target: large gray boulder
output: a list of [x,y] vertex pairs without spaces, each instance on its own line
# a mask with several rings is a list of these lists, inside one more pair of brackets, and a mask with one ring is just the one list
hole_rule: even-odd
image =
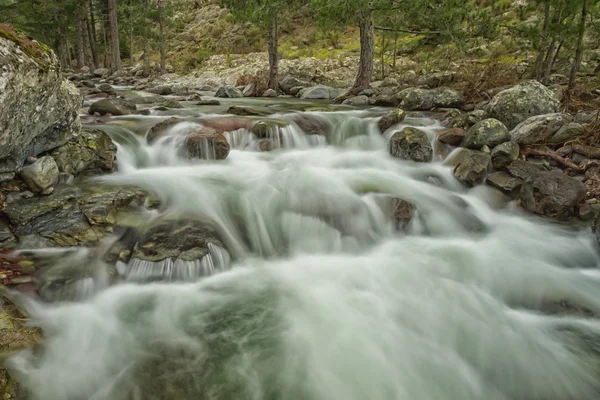
[[410,111],[426,111],[435,108],[456,108],[461,107],[464,103],[464,98],[462,94],[452,89],[443,87],[431,90],[417,87],[413,87],[402,90],[396,94],[396,98],[399,102],[401,108]]
[[578,180],[557,171],[535,173],[526,179],[521,189],[521,202],[524,208],[536,214],[550,218],[560,220],[565,220],[573,216],[577,215],[577,210],[579,206],[585,198],[586,193],[586,189],[584,184]]
[[302,99],[313,100],[331,100],[336,98],[342,94],[343,90],[323,85],[317,85],[309,88],[304,91],[301,97]]
[[284,93],[290,95],[294,95],[292,89],[299,87],[306,87],[310,86],[310,83],[301,80],[294,77],[290,75],[286,75],[279,84],[279,86]]
[[522,122],[533,116],[555,113],[559,110],[560,105],[560,101],[552,91],[540,83],[534,80],[529,80],[508,89],[502,91],[492,98],[486,109],[488,116],[499,120],[505,124],[508,129],[512,129]]
[[64,144],[80,129],[78,111],[82,104],[82,97],[74,85],[62,77],[58,60],[51,50],[4,26],[3,31],[7,35],[0,35],[0,57],[2,68],[0,72],[0,143],[0,181],[12,178],[16,170],[21,167],[28,156],[35,156]]
[[232,86],[221,86],[217,91],[215,95],[215,97],[222,98],[242,98],[243,96],[243,92],[238,89]]
[[136,111],[137,107],[135,103],[126,100],[120,99],[104,99],[93,102],[88,111],[89,115],[96,115],[94,114],[105,115],[110,114],[114,116],[121,116],[130,114]]
[[429,162],[432,160],[433,150],[430,142],[425,132],[413,127],[407,127],[396,133],[391,137],[388,146],[388,152],[393,156],[405,160],[411,160],[417,162]]
[[529,118],[518,125],[510,133],[512,140],[519,144],[529,145],[530,144],[542,144],[550,141],[557,132],[571,121],[572,117],[568,114],[562,113],[554,113],[550,114],[540,115]]
[[469,129],[466,134],[461,146],[464,147],[478,150],[487,145],[488,147],[492,148],[500,144],[510,140],[510,135],[508,130],[504,124],[496,119],[490,118],[479,122]]

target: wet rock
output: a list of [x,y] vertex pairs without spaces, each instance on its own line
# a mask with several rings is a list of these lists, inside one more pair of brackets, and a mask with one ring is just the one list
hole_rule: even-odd
[[183,121],[178,118],[172,117],[168,119],[163,121],[162,121],[151,127],[146,135],[146,140],[148,144],[152,144],[156,142],[168,129]]
[[388,144],[388,152],[394,157],[406,160],[412,160],[416,162],[429,162],[432,160],[433,150],[426,133],[416,128],[406,127],[392,136]]
[[487,145],[488,147],[492,148],[500,144],[510,140],[510,135],[508,129],[498,120],[491,118],[480,121],[477,123],[468,130],[462,143],[461,146],[466,148],[478,150]]
[[70,174],[74,176],[83,175],[95,175],[114,172],[116,169],[116,158],[117,148],[110,137],[104,132],[100,130],[88,128],[84,128],[78,136],[70,140],[67,144],[56,149],[51,154],[58,167],[59,171]]
[[262,97],[276,97],[278,96],[277,91],[276,91],[273,89],[268,89],[262,93]]
[[161,86],[156,86],[158,87],[148,89],[148,92],[164,96],[173,94],[173,89],[169,86],[163,85]]
[[492,99],[486,108],[488,115],[499,120],[505,124],[508,129],[513,129],[522,122],[534,116],[555,113],[559,110],[560,102],[554,93],[540,83],[534,80],[530,80],[500,92]]
[[493,149],[491,153],[492,161],[494,168],[499,169],[503,169],[514,161],[518,159],[520,153],[520,149],[519,145],[513,142],[509,141],[501,144],[497,146]]
[[503,171],[496,171],[489,175],[486,182],[490,185],[499,189],[506,193],[510,194],[514,192],[522,186],[523,180],[514,177]]
[[485,152],[472,150],[464,148],[460,148],[453,152],[445,162],[454,166],[453,174],[457,180],[468,186],[472,187],[482,183],[485,179],[487,175],[491,170],[492,165],[491,160],[491,156]]
[[399,108],[392,110],[385,114],[378,122],[378,126],[381,133],[383,133],[393,126],[403,121],[406,117],[406,113],[402,109]]
[[265,119],[254,123],[250,130],[253,134],[259,138],[272,138],[277,136],[280,129],[288,126],[288,122],[280,120],[270,119]]
[[447,129],[439,132],[437,136],[438,141],[445,144],[453,146],[459,146],[462,142],[465,136],[465,131],[461,128],[450,128],[452,129]]
[[128,115],[135,112],[137,108],[135,104],[131,102],[121,99],[103,99],[93,103],[90,107],[88,113],[91,115],[95,115],[97,112],[99,115],[103,115],[110,114],[116,116]]
[[583,135],[585,133],[584,126],[576,122],[572,122],[568,123],[562,127],[550,138],[549,143],[554,144],[561,144],[578,137]]
[[203,128],[187,135],[184,144],[187,158],[194,158],[212,160],[224,160],[228,155],[230,151],[230,146],[225,137],[221,134],[210,128]]
[[251,129],[253,120],[246,118],[227,117],[225,118],[204,118],[199,121],[203,124],[201,125],[215,129],[219,133],[231,132],[240,129]]
[[527,178],[522,186],[520,198],[521,202],[525,209],[536,214],[558,220],[564,220],[577,215],[577,210],[579,206],[583,201],[585,197],[585,186],[579,181],[560,172],[549,171],[536,173]]
[[301,96],[302,99],[311,100],[332,100],[336,98],[342,94],[343,90],[323,85],[319,85],[307,88]]
[[594,211],[590,204],[586,203],[583,203],[579,208],[579,213],[578,215],[581,220],[585,221],[589,221],[593,219],[594,217]]
[[249,107],[243,106],[231,106],[226,113],[241,116],[263,116],[271,114],[266,108]]
[[264,152],[268,152],[281,147],[278,141],[277,141],[273,139],[263,139],[259,141],[257,146],[259,151]]
[[115,90],[110,84],[104,83],[97,86],[98,90],[109,95],[116,95],[116,91]]
[[53,52],[46,47],[31,39],[7,25],[3,25],[2,30],[6,35],[0,35],[0,89],[0,156],[0,181],[10,178],[23,164],[27,156],[42,154],[67,142],[81,128],[78,116],[83,97],[72,83],[63,78],[59,62]]
[[86,218],[87,222],[92,226],[113,225],[117,223],[118,213],[127,210],[132,211],[142,206],[146,193],[137,188],[131,187],[100,187],[90,189],[85,191],[77,198],[77,202],[79,209]]
[[221,104],[218,100],[201,100],[197,102],[196,101],[195,105],[202,106],[217,106]]
[[53,157],[49,156],[45,156],[38,159],[32,164],[24,167],[21,173],[22,178],[33,193],[41,193],[56,184],[58,179],[59,169]]
[[329,132],[329,126],[326,120],[320,117],[313,115],[306,114],[302,113],[303,114],[296,114],[292,117],[292,121],[296,123],[301,130],[307,135],[321,135],[326,136]]
[[512,140],[519,144],[523,144],[527,145],[532,144],[541,144],[546,142],[552,138],[561,128],[570,122],[572,118],[569,114],[559,113],[555,113],[551,114],[539,115],[527,119],[515,127],[510,133]]
[[392,213],[392,218],[395,228],[400,231],[405,231],[408,227],[413,219],[416,208],[412,203],[406,201],[399,198],[393,198],[391,203]]
[[178,101],[174,99],[168,99],[162,103],[162,106],[167,108],[168,109],[180,109],[184,108],[179,101]]
[[548,168],[540,164],[534,163],[528,161],[520,160],[515,160],[506,167],[506,171],[512,176],[525,180],[532,175],[541,172],[548,171]]
[[280,89],[286,94],[290,95],[294,95],[299,91],[298,89],[295,94],[293,89],[302,88],[310,86],[310,82],[305,82],[290,75],[286,75],[279,84]]
[[215,97],[222,98],[239,98],[243,97],[243,93],[238,89],[232,86],[221,86],[217,91],[215,95]]
[[597,213],[594,218],[593,221],[592,226],[592,230],[594,233],[599,246],[600,244],[600,213]]
[[357,106],[362,105],[366,105],[370,102],[368,96],[364,95],[360,95],[358,96],[351,97],[345,100],[344,100],[342,104]]

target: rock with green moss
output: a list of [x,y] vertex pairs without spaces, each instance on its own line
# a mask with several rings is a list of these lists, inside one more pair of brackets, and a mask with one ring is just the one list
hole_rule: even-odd
[[488,116],[500,120],[510,130],[529,118],[540,115],[555,113],[559,110],[560,105],[560,101],[552,91],[540,83],[534,80],[530,80],[500,92],[491,100],[486,109]]
[[378,127],[381,133],[383,133],[393,126],[403,121],[406,116],[406,114],[403,109],[397,108],[386,113],[378,122]]
[[408,111],[426,111],[434,108],[434,95],[431,90],[419,88],[407,88],[396,94],[396,98],[400,103],[400,107]]
[[90,107],[88,112],[91,116],[96,114],[103,115],[110,114],[114,116],[118,116],[127,115],[135,112],[137,108],[136,104],[132,102],[126,100],[120,99],[104,99],[94,102]]
[[518,125],[512,130],[510,134],[513,141],[517,143],[526,145],[537,144],[543,144],[550,141],[559,130],[570,122],[572,118],[569,114],[563,113],[554,113],[550,114],[540,115],[529,118]]
[[388,152],[393,156],[405,160],[411,160],[417,162],[429,162],[432,160],[433,150],[430,142],[425,132],[413,127],[406,127],[392,136],[388,144]]
[[71,139],[67,144],[56,149],[51,154],[57,163],[59,171],[68,173],[74,176],[83,175],[96,175],[100,174],[111,173],[116,170],[116,156],[117,148],[110,137],[104,132],[98,129],[84,128],[79,135]]
[[459,108],[463,106],[465,102],[464,96],[456,90],[445,87],[440,87],[433,90],[433,97],[434,107],[439,108]]
[[4,116],[0,121],[0,180],[10,179],[28,156],[37,155],[46,152],[66,143],[80,128],[78,113],[82,103],[82,97],[73,84],[62,77],[59,63],[53,52],[41,44],[28,38],[9,26],[0,25],[0,62],[2,69],[0,76],[0,115]]
[[462,147],[478,150],[487,145],[490,149],[500,144],[510,140],[510,135],[508,130],[504,124],[496,119],[490,118],[477,123],[468,130],[461,144]]

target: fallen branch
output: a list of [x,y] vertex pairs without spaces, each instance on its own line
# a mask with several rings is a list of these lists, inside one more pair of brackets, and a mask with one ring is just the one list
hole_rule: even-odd
[[592,159],[600,159],[600,149],[588,146],[586,146],[578,144],[574,144],[572,145],[573,151]]
[[577,172],[584,173],[586,169],[574,163],[570,159],[562,157],[554,152],[546,151],[541,150],[528,147],[524,147],[521,152],[524,156],[533,156],[546,157],[551,159],[555,161],[564,167],[569,168]]

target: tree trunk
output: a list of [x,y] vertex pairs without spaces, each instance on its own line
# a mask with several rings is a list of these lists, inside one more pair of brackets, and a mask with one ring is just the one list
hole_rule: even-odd
[[159,31],[160,61],[160,66],[161,72],[165,73],[165,55],[164,32],[164,26],[162,16],[162,0],[157,0],[158,12]]
[[544,56],[546,53],[548,45],[548,34],[550,18],[550,0],[546,0],[544,11],[544,19],[543,28],[538,56],[536,60],[536,67],[533,76],[534,79],[539,79],[542,77]]
[[134,60],[133,39],[133,35],[134,31],[133,26],[133,15],[132,0],[129,0],[129,52],[130,64],[132,64],[133,66]]
[[361,47],[359,67],[355,82],[351,92],[357,92],[366,89],[370,86],[373,70],[373,62],[375,53],[374,38],[374,30],[371,11],[367,9],[362,9],[359,13],[360,43]]
[[543,84],[546,85],[548,84],[548,80],[551,73],[552,67],[554,63],[554,56],[556,53],[557,41],[556,39],[552,39],[551,43],[547,52],[546,57],[544,64]]
[[564,43],[564,39],[560,41],[560,42],[552,59],[552,64],[551,62],[550,68],[553,69],[554,67],[555,62],[557,61],[561,50],[562,50]]
[[268,33],[268,44],[269,66],[269,78],[268,87],[276,91],[278,90],[278,11],[275,9],[272,24]]
[[110,68],[111,59],[110,54],[110,44],[108,38],[108,32],[110,28],[109,24],[108,23],[108,19],[104,19],[103,22],[103,31],[104,53],[104,67],[106,68]]
[[111,50],[111,69],[113,72],[117,71],[121,68],[120,51],[119,31],[118,26],[118,21],[116,0],[107,0],[108,10],[108,15],[110,28]]
[[398,38],[396,35],[394,39],[393,57],[393,67],[394,71],[396,69],[397,51],[397,44]]
[[79,69],[83,68],[85,64],[85,45],[87,41],[85,30],[85,17],[87,13],[84,5],[80,4],[77,8],[75,16],[76,16],[76,47],[76,68]]
[[386,42],[385,37],[386,36],[382,35],[382,39],[381,58],[381,79],[382,81],[385,77],[385,52]]
[[[150,74],[150,52],[148,35],[144,35],[143,40],[143,55],[144,75],[147,76]],[[145,17],[148,13],[148,0],[143,0],[143,14]]]
[[575,59],[573,63],[570,75],[569,84],[569,90],[571,90],[575,87],[576,79],[576,75],[579,70],[581,64],[583,53],[583,44],[585,32],[588,7],[589,0],[584,0],[581,13],[581,17],[576,51],[575,55]]
[[95,67],[99,67],[99,56],[98,51],[97,38],[95,35],[95,29],[93,28],[93,24],[91,19],[86,18],[87,30],[90,47],[91,51],[92,61]]

